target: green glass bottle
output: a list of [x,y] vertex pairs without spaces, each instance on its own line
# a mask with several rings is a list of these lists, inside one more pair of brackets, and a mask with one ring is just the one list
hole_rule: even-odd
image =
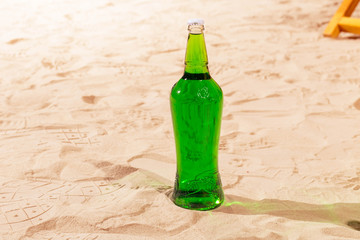
[[175,184],[172,199],[176,205],[185,208],[196,210],[209,210],[217,207],[222,204],[224,197],[220,176],[218,170],[218,149],[220,133],[223,99],[222,90],[209,74],[207,55],[203,31],[204,27],[203,21],[199,19],[195,19],[188,22],[188,28],[189,32],[185,60],[185,69],[184,74],[180,80],[172,87],[170,98],[170,102],[176,148],[177,162],[177,168]]

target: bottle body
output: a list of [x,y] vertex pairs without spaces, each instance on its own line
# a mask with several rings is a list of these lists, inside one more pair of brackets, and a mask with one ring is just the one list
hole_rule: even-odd
[[212,78],[201,80],[186,80],[182,78],[173,87],[170,98],[176,148],[177,162],[177,170],[175,184],[172,198],[176,205],[186,208],[198,210],[208,210],[220,206],[224,198],[222,189],[220,176],[218,170],[218,150],[223,100],[223,95],[221,89]]

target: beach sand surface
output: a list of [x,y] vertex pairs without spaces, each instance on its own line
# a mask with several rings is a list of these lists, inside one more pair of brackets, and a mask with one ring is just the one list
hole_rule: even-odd
[[[28,1],[0,1],[0,239],[40,240],[141,239],[301,240],[312,239],[348,240],[360,238],[360,36],[342,33],[338,39],[323,38],[322,33],[341,2],[333,0],[181,1],[78,0]],[[175,178],[176,157],[169,103],[170,89],[183,74],[187,34],[187,19],[197,17],[205,19],[205,34],[211,75],[223,89],[224,103],[219,154],[219,169],[225,194],[225,202],[220,208],[204,212],[185,210],[174,205],[169,198]]]

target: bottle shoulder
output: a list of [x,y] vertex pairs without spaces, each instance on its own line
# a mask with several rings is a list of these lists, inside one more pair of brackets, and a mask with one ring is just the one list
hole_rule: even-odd
[[170,97],[172,101],[217,101],[215,102],[221,101],[222,103],[223,94],[220,86],[216,83],[214,79],[210,79],[202,80],[191,80],[181,79],[176,83],[174,85],[171,91]]

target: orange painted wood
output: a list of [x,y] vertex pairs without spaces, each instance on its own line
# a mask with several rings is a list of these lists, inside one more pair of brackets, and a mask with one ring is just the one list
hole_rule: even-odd
[[[342,20],[345,17],[349,18],[357,6],[360,0],[343,0],[343,1],[338,9],[332,18],[324,31],[323,35],[327,37],[330,37],[337,38],[341,31],[349,31],[351,32],[352,30],[356,31],[352,33],[358,33],[357,30],[356,25],[353,24],[358,24],[358,21],[351,21],[351,24],[349,23],[349,19]],[[339,23],[343,20],[345,23],[343,22],[344,27],[341,27]]]
[[350,33],[360,34],[360,19],[356,18],[342,17],[339,23],[339,24],[341,31],[352,32]]

